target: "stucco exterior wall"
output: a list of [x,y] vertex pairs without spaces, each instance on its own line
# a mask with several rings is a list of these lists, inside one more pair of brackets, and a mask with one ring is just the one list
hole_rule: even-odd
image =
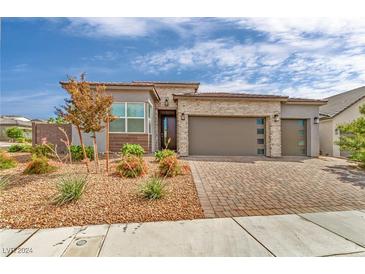
[[333,154],[333,146],[334,148],[333,141],[333,123],[332,119],[328,119],[330,120],[321,120],[319,125],[320,143],[320,149],[321,155],[330,156],[334,155]]
[[[166,109],[176,109],[177,107],[177,102],[173,100],[173,94],[190,93],[194,92],[195,90],[194,88],[182,87],[157,87],[155,88],[159,95],[161,99],[161,101],[160,102],[156,104],[157,108]],[[168,106],[165,106],[165,100],[168,99]]]
[[338,141],[339,137],[341,136],[338,134],[340,133],[336,134],[336,130],[337,126],[346,123],[348,123],[360,117],[359,107],[364,104],[365,104],[365,98],[364,98],[351,106],[333,118],[332,136],[333,140],[333,152],[332,156],[338,157],[342,156],[340,154],[340,150],[339,146],[335,145],[334,142]]
[[[153,151],[155,149],[154,147],[157,131],[155,131],[154,123],[155,117],[155,111],[156,99],[149,90],[136,90],[130,89],[132,90],[119,89],[116,88],[112,89],[107,89],[107,93],[113,96],[113,102],[141,102],[145,103],[145,117],[147,117],[147,104],[152,104],[151,130],[151,134],[152,142],[151,146]],[[145,133],[149,132],[148,131],[148,123],[146,119],[145,124]],[[105,149],[105,135],[104,138],[104,142],[103,152]]]
[[313,157],[317,157],[319,154],[320,139],[319,136],[319,124],[314,124],[314,118],[319,116],[319,107],[315,105],[308,105],[286,104],[282,104],[281,111],[281,118],[286,119],[307,119],[307,155]]
[[[237,99],[233,100],[221,98],[217,100],[211,99],[183,98],[179,98],[178,102],[177,117],[177,142],[178,152],[183,156],[188,156],[189,151],[188,130],[189,129],[188,120],[188,116],[208,116],[253,117],[265,117],[266,119],[267,132],[266,137],[266,156],[277,157],[281,156],[281,125],[280,121],[275,122],[273,118],[275,113],[280,113],[281,106],[279,101],[256,101]],[[185,119],[181,120],[181,113],[184,113]]]
[[108,89],[107,88],[106,93],[113,96],[113,100],[117,102],[145,102],[149,101],[153,102],[155,100],[154,99],[150,91],[146,90],[125,90],[119,89],[121,90],[115,89]]
[[[96,133],[96,140],[98,148],[98,152],[103,153],[105,152],[106,135],[104,130],[100,131],[102,132]],[[80,141],[77,129],[75,126],[72,126],[72,144],[75,145],[80,145]],[[90,133],[84,133],[83,131],[82,135],[83,141],[85,146],[93,146],[92,138]]]

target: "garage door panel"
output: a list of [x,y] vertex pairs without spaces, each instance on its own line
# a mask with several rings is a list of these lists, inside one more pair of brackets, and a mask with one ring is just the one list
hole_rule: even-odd
[[304,119],[284,119],[281,121],[282,151],[282,156],[307,156],[307,121]]
[[264,148],[265,144],[258,144],[257,138],[264,138],[264,135],[257,135],[257,127],[265,128],[263,124],[258,126],[256,122],[257,118],[213,117],[189,117],[189,155],[230,155],[234,156],[247,155],[257,155],[257,148]]

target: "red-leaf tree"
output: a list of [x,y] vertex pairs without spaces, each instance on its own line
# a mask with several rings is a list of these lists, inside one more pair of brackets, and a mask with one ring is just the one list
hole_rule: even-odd
[[67,83],[62,86],[70,94],[70,99],[65,100],[66,104],[57,110],[57,113],[65,119],[76,126],[79,132],[80,142],[83,149],[84,159],[88,159],[86,153],[82,139],[81,131],[86,133],[90,133],[93,141],[94,151],[94,156],[96,167],[96,173],[99,169],[98,152],[96,138],[96,133],[99,132],[103,129],[108,118],[114,118],[111,114],[112,100],[112,96],[106,94],[104,85],[96,85],[92,86],[86,81],[84,73],[80,77],[80,81],[74,78],[69,78]]

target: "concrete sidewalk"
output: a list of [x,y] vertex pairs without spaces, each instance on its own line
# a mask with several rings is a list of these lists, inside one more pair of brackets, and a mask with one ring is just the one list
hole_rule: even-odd
[[103,225],[95,225],[83,227],[69,227],[50,229],[0,230],[0,244],[1,256],[365,256],[365,211],[342,211],[336,212],[310,213],[306,214],[208,219],[185,221]]

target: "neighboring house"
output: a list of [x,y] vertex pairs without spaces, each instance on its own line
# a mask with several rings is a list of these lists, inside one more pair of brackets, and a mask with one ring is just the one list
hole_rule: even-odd
[[350,122],[360,117],[359,107],[365,103],[365,86],[330,97],[326,98],[329,102],[325,105],[320,107],[320,150],[322,155],[326,155],[338,157],[347,155],[346,151],[340,151],[339,146],[335,145],[335,142],[339,140],[340,134],[339,130],[337,129],[338,125]]
[[7,129],[12,127],[16,127],[20,128],[24,130],[24,134],[26,138],[31,138],[32,136],[32,123],[30,119],[21,116],[5,115],[1,115],[0,118],[0,140],[4,141],[5,140],[10,140],[7,136],[6,131]]
[[[319,156],[319,106],[324,105],[326,101],[320,100],[289,98],[285,96],[245,94],[241,93],[216,93],[198,92],[199,83],[157,82],[106,83],[90,82],[90,86],[105,85],[107,93],[114,97],[113,114],[119,118],[111,123],[109,137],[103,132],[97,134],[97,140],[100,151],[104,151],[106,138],[109,138],[110,150],[118,152],[124,143],[137,143],[142,145],[149,153],[165,147],[168,139],[170,141],[168,148],[177,150],[182,156],[195,155],[264,155],[274,157],[290,155]],[[78,145],[79,139],[76,130],[72,130],[72,142]],[[88,135],[84,134],[85,143],[91,146],[91,141]]]

